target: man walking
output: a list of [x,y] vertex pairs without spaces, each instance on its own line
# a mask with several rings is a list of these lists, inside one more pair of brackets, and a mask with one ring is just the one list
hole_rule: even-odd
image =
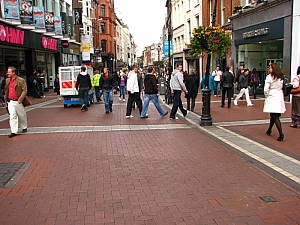
[[253,105],[251,101],[249,96],[248,81],[249,70],[247,69],[245,69],[243,73],[240,74],[238,85],[238,89],[240,89],[240,93],[237,96],[234,101],[234,105],[238,106],[238,99],[239,99],[243,96],[244,92],[246,96],[247,106],[252,107],[250,106],[254,106]]
[[222,94],[222,102],[221,107],[224,107],[225,103],[225,95],[227,92],[228,104],[228,108],[230,108],[231,104],[231,100],[233,92],[233,89],[232,89],[234,81],[234,77],[232,73],[228,71],[231,69],[227,66],[226,65],[225,71],[222,76],[223,83]]
[[141,83],[141,78],[139,80],[137,73],[138,69],[137,65],[133,65],[132,68],[132,70],[128,73],[127,84],[127,89],[129,97],[128,96],[127,106],[126,119],[134,117],[131,115],[132,109],[132,105],[134,101],[135,101],[139,110],[140,115],[141,115],[142,109],[142,101],[140,97],[140,92],[141,84],[139,86],[139,83]]
[[217,66],[215,71],[212,74],[212,75],[214,78],[215,84],[216,82],[216,87],[215,91],[214,96],[216,96],[220,97],[221,84],[222,76],[222,71],[221,73],[220,68],[221,67]]
[[158,93],[157,82],[156,78],[153,74],[153,67],[148,67],[147,72],[148,72],[144,79],[144,93],[145,91],[144,100],[144,104],[142,109],[141,118],[148,118],[148,115],[145,113],[147,112],[150,101],[151,100],[155,106],[157,110],[162,117],[167,115],[169,113],[166,111],[164,111],[159,103],[158,97],[159,95]]
[[176,115],[178,108],[180,109],[184,117],[186,116],[188,112],[187,110],[183,108],[181,97],[181,93],[183,89],[186,95],[188,91],[187,90],[184,83],[183,83],[182,64],[178,64],[176,68],[171,75],[170,86],[171,90],[174,95],[174,101],[172,109],[170,115],[170,119],[178,119],[176,116]]
[[106,66],[103,70],[103,73],[100,79],[100,92],[101,94],[102,92],[105,105],[105,113],[108,114],[110,113],[108,112],[112,112],[113,96],[113,89],[116,89],[117,85],[118,87],[117,80],[114,74],[109,73],[109,71],[107,67]]
[[[82,111],[88,111],[88,107],[87,109],[88,103],[88,93],[91,89],[91,82],[90,75],[86,72],[86,68],[85,67],[81,67],[81,71],[79,75],[77,76],[76,91],[78,91],[78,96],[82,105],[81,108]],[[79,87],[79,92],[78,90]]]
[[100,86],[99,86],[101,75],[100,75],[98,70],[96,70],[94,76],[93,74],[92,83],[92,87],[94,88],[97,102],[101,101],[101,99]]
[[8,104],[8,111],[10,115],[10,121],[11,134],[7,137],[11,138],[17,135],[18,129],[20,126],[22,129],[22,133],[26,133],[27,131],[27,117],[24,106],[30,105],[31,104],[27,97],[26,98],[27,93],[27,89],[26,82],[23,78],[19,77],[16,73],[17,71],[15,67],[11,66],[12,67],[8,67],[7,74],[8,78],[6,80],[6,84],[4,89],[5,93],[5,99],[7,100]]

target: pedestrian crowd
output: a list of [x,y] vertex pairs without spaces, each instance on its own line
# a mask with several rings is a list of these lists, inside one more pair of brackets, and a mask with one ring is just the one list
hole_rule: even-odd
[[[106,114],[113,112],[113,95],[120,91],[119,96],[119,100],[125,102],[126,91],[127,92],[126,119],[133,118],[132,109],[136,106],[139,111],[140,118],[149,118],[147,111],[151,100],[161,117],[165,117],[169,112],[164,110],[159,103],[158,76],[153,67],[149,66],[145,73],[134,64],[129,71],[127,70],[111,73],[106,66],[101,73],[96,69],[92,77],[87,72],[85,67],[81,67],[81,71],[77,77],[76,88],[81,104],[81,111],[88,111],[88,94],[93,88],[97,102],[102,101],[102,95]],[[238,100],[246,96],[247,106],[251,107],[253,104],[250,99],[249,90],[249,85],[255,89],[262,86],[259,75],[255,67],[251,72],[241,64],[236,76],[234,76],[232,67],[227,66],[223,74],[218,65],[209,77],[207,87],[205,75],[200,82],[195,70],[191,70],[190,73],[182,71],[182,64],[177,64],[176,69],[172,72],[168,70],[166,74],[169,87],[173,100],[173,104],[169,118],[172,119],[179,119],[176,115],[179,108],[184,118],[190,111],[194,112],[196,99],[200,85],[202,89],[209,88],[216,97],[221,97],[221,107],[225,107],[225,98],[227,98],[227,108],[231,108],[231,99],[233,99],[234,85],[235,83],[239,92],[233,101],[236,106],[238,105]],[[26,81],[17,75],[17,69],[14,67],[9,67],[6,74],[7,78],[2,82],[1,87],[2,99],[7,105],[7,110],[10,116],[10,121],[11,133],[9,137],[17,136],[18,128],[22,128],[23,133],[27,132],[27,117],[24,107],[31,104],[27,96],[27,88]],[[283,92],[284,86],[284,76],[279,65],[275,63],[271,63],[269,67],[263,90],[265,97],[263,112],[270,114],[270,120],[269,127],[266,133],[271,136],[273,127],[275,124],[279,134],[278,141],[283,141],[284,137],[280,120],[280,115],[286,111]],[[299,65],[296,75],[291,82],[293,89],[291,92],[292,96],[292,111],[291,113],[292,123],[289,127],[296,128],[300,123],[300,67]],[[40,98],[44,97],[45,81],[45,75],[43,71],[34,70],[28,81],[32,84],[32,97]],[[54,83],[54,89],[57,94],[58,101],[61,99],[59,74],[57,74]],[[184,109],[181,97],[183,91],[187,102]],[[256,90],[253,90],[253,96],[256,100]]]

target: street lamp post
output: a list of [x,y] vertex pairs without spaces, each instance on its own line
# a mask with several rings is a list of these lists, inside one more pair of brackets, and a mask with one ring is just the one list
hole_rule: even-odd
[[[202,109],[202,113],[200,122],[200,126],[211,126],[212,124],[212,118],[210,113],[211,91],[209,88],[209,74],[211,59],[211,55],[209,52],[207,59],[206,72],[205,83],[205,87],[206,88],[202,89],[202,103],[203,101]],[[216,21],[216,14],[217,0],[215,0],[214,11],[213,9],[212,20],[212,26],[214,26]]]

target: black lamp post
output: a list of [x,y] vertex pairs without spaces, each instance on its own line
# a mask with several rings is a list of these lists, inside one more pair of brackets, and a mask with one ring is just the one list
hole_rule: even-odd
[[[202,102],[203,102],[201,119],[200,124],[200,126],[211,126],[212,124],[212,118],[210,113],[211,91],[209,88],[209,74],[211,58],[211,54],[208,54],[207,60],[206,71],[205,83],[205,87],[206,88],[202,89],[203,96],[202,94]],[[214,10],[212,16],[212,26],[214,26],[216,21],[216,14],[217,0],[215,0]]]

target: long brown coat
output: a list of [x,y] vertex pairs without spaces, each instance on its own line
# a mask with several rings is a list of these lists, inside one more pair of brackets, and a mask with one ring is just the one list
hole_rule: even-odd
[[[27,97],[27,88],[26,81],[22,78],[18,76],[17,76],[15,84],[15,88],[18,98],[19,101],[25,106],[31,105],[31,103]],[[8,87],[10,82],[10,78],[7,78],[6,80],[6,84],[4,89],[5,93],[5,99],[7,99],[8,95]]]

